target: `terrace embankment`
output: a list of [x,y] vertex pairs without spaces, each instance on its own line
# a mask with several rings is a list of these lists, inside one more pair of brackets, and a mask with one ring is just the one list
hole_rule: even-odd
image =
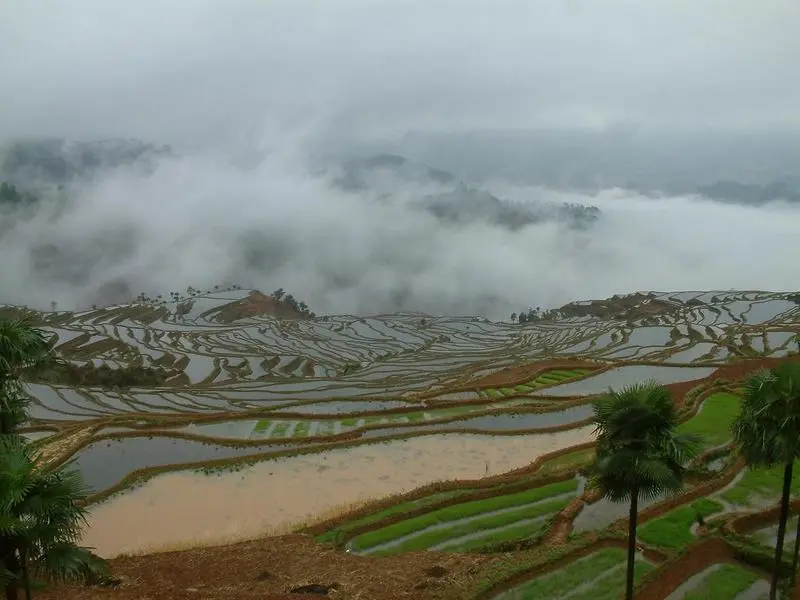
[[208,476],[184,471],[157,476],[135,489],[116,496],[91,508],[88,528],[83,541],[104,556],[231,542],[288,530],[294,526],[329,516],[348,507],[384,496],[401,493],[437,481],[478,478],[524,467],[543,454],[590,441],[592,437],[592,426],[552,433],[515,436],[505,436],[444,434],[333,450],[326,453],[282,458],[262,462],[241,470]]
[[[662,566],[656,576],[647,578],[636,590],[634,596],[636,600],[664,600],[684,582],[688,581],[693,576],[702,572],[709,567],[717,563],[729,563],[736,564],[737,551],[718,536],[702,540],[688,548],[674,560]],[[763,576],[767,573],[758,573]]]

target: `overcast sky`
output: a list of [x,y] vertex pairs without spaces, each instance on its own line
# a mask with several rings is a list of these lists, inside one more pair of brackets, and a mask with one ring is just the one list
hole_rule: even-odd
[[[791,289],[797,285],[800,265],[774,257],[798,242],[800,208],[777,204],[761,208],[730,206],[683,197],[653,200],[632,192],[611,189],[582,193],[512,187],[497,192],[513,200],[569,201],[600,206],[603,218],[587,232],[571,232],[547,222],[512,233],[486,223],[442,228],[433,218],[402,204],[412,190],[403,190],[387,204],[366,193],[345,193],[309,171],[307,157],[326,140],[400,139],[409,130],[467,131],[482,128],[549,128],[570,127],[611,127],[609,139],[638,125],[656,132],[704,132],[710,129],[800,131],[799,0],[636,0],[615,2],[595,0],[361,0],[0,0],[0,142],[23,135],[91,139],[122,136],[175,145],[179,158],[164,158],[155,173],[109,172],[72,190],[73,200],[57,218],[44,209],[30,219],[0,221],[1,302],[84,307],[107,297],[97,290],[120,289],[116,303],[143,291],[154,294],[231,282],[268,291],[282,286],[320,312],[374,313],[401,308],[443,314],[482,313],[498,318],[523,308],[647,289]],[[724,151],[711,158],[716,175],[758,170],[767,158],[780,176],[792,156],[768,143],[736,163]],[[677,151],[658,133],[646,142],[648,178],[683,158],[678,175],[706,150]],[[533,164],[545,173],[553,162],[547,149],[522,156],[519,170]],[[480,148],[498,164],[514,158],[515,149]],[[246,167],[226,157],[255,148],[261,151]],[[570,169],[581,153],[569,146],[555,157]],[[597,164],[605,170],[611,151],[599,149]],[[426,161],[446,167],[447,151]]]
[[65,135],[71,137],[135,136],[169,142],[256,141],[296,132],[391,136],[415,129],[581,125],[599,126],[622,122],[670,128],[751,128],[797,126],[800,122],[799,34],[800,4],[795,0],[633,0],[627,1],[537,0],[270,0],[8,0],[0,4],[0,138],[28,135]]

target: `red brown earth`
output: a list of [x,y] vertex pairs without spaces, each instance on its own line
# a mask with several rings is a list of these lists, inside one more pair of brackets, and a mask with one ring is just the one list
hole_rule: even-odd
[[553,311],[568,317],[593,316],[603,318],[631,319],[675,313],[685,306],[680,302],[658,299],[653,292],[645,294],[638,292],[622,296],[618,295],[602,300],[595,300],[584,303],[569,303]]
[[217,320],[224,323],[232,322],[243,318],[260,315],[267,315],[287,319],[301,319],[307,317],[290,304],[280,301],[273,296],[267,295],[255,289],[245,298],[226,305],[217,315]]
[[[481,567],[499,560],[488,555],[417,552],[385,557],[367,557],[346,553],[318,543],[309,536],[293,534],[228,545],[113,559],[109,562],[114,576],[122,581],[116,588],[57,585],[36,594],[39,600],[229,600],[243,598],[257,598],[261,600],[319,600],[326,597],[341,600],[454,600],[464,597],[464,584],[474,579]],[[332,588],[327,595],[290,593],[290,589],[311,584],[317,584]]]

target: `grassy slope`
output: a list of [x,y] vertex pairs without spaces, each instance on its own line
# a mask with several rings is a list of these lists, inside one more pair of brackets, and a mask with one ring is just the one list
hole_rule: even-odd
[[703,401],[701,409],[698,414],[679,426],[680,433],[699,435],[702,439],[705,447],[712,447],[721,445],[731,440],[731,427],[740,410],[741,400],[738,396],[725,392],[719,392],[711,395]]
[[672,510],[663,516],[646,523],[638,530],[637,537],[646,543],[673,549],[679,549],[695,540],[695,536],[690,531],[691,526],[696,520],[698,515],[705,518],[723,510],[723,505],[707,498],[703,498],[696,501],[689,506],[682,506]]
[[513,494],[497,496],[485,499],[458,504],[437,510],[393,524],[383,528],[365,533],[353,539],[353,547],[362,550],[423,530],[439,523],[455,521],[468,517],[506,508],[523,506],[558,495],[575,491],[577,487],[577,480],[569,480]]
[[737,565],[727,564],[711,573],[701,581],[699,586],[684,596],[684,600],[733,600],[740,594],[752,586],[760,577],[751,571]]
[[[775,499],[779,497],[781,491],[783,478],[783,465],[770,468],[748,469],[738,483],[723,493],[721,497],[732,504],[751,507],[757,507],[759,499]],[[792,496],[800,495],[800,477],[793,477],[791,489]],[[794,472],[800,472],[800,459],[794,463]]]
[[[525,600],[529,599],[554,600],[565,596],[588,582],[594,582],[589,587],[570,596],[570,600],[616,600],[623,591],[625,576],[625,551],[618,548],[608,548],[596,552],[572,563],[566,567],[533,579],[500,596],[504,600]],[[654,567],[648,563],[638,560],[634,570],[637,579]]]
[[432,494],[419,499],[404,502],[344,523],[336,527],[317,537],[320,542],[331,542],[336,541],[337,537],[359,527],[375,523],[392,516],[399,514],[451,498],[467,494],[474,491],[473,489],[457,489]]
[[[427,531],[423,531],[382,552],[387,554],[427,549],[448,540],[487,530],[498,528],[520,522],[518,528],[512,528],[512,531],[519,530],[526,532],[539,531],[541,522],[532,523],[524,521],[538,518],[552,514],[564,508],[569,501],[564,499],[538,502],[517,507],[510,511],[498,514],[491,514],[463,523],[454,523],[449,527]],[[467,541],[457,547],[479,547],[489,542],[499,542],[508,539],[516,539],[514,535],[508,536],[509,532],[504,530],[495,534],[487,531],[486,535],[481,537],[482,542],[474,541]],[[491,540],[485,538],[491,536]]]

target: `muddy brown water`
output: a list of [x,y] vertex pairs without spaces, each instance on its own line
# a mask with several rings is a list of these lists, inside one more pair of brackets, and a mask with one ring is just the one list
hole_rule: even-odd
[[405,492],[436,481],[479,478],[497,474],[526,466],[543,454],[592,440],[592,426],[562,432],[508,437],[484,435],[444,434],[332,450],[318,454],[271,459],[238,471],[209,475],[183,471],[156,476],[138,488],[116,496],[90,508],[88,526],[82,542],[105,557],[134,553],[227,543],[287,530],[294,526],[336,514],[346,507],[393,494]]

